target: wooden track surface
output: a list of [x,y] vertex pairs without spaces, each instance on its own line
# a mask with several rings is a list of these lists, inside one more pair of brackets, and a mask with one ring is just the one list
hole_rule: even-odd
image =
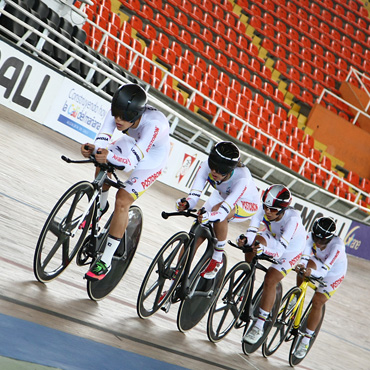
[[[268,359],[263,358],[260,350],[248,357],[243,354],[241,347],[242,330],[235,330],[217,346],[208,341],[206,333],[206,318],[192,330],[185,334],[178,332],[176,324],[177,306],[173,305],[169,313],[161,312],[146,320],[139,319],[136,313],[136,300],[141,282],[150,262],[160,247],[174,232],[189,229],[191,220],[173,218],[165,221],[159,216],[162,210],[170,211],[174,210],[174,201],[184,194],[158,182],[136,203],[142,208],[144,215],[144,228],[138,251],[124,279],[110,297],[97,303],[89,300],[86,291],[86,282],[83,278],[86,268],[76,266],[74,262],[60,277],[46,285],[36,282],[32,268],[34,250],[38,236],[49,211],[65,190],[79,180],[92,179],[94,170],[91,165],[81,165],[67,164],[59,158],[62,154],[76,159],[80,158],[79,144],[0,105],[0,140],[1,144],[0,191],[0,255],[1,267],[0,290],[0,312],[69,333],[191,369],[289,369],[288,356],[290,345],[285,342],[277,353]],[[298,368],[327,370],[370,369],[370,326],[368,317],[370,276],[370,262],[349,256],[349,271],[341,287],[327,305],[326,317],[319,336],[311,352]],[[228,269],[242,257],[238,251],[227,247]],[[231,225],[229,238],[233,240],[244,230],[244,225]],[[284,293],[294,284],[295,277],[293,272],[283,281]],[[114,204],[114,190],[110,194],[110,203]],[[257,282],[262,282],[262,276],[258,276]]]

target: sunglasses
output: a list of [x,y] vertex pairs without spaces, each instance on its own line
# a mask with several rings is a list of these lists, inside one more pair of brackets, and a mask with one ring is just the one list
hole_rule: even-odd
[[313,239],[316,244],[323,245],[327,245],[330,241],[330,239],[322,238],[316,237],[318,236],[313,235]]
[[217,169],[215,168],[210,168],[211,170],[216,172],[218,174],[222,176],[226,176],[228,173],[229,172],[225,173],[221,172]]
[[272,213],[276,213],[280,211],[280,208],[273,207],[269,207],[265,205],[263,205],[264,210],[267,211],[267,210],[271,212]]

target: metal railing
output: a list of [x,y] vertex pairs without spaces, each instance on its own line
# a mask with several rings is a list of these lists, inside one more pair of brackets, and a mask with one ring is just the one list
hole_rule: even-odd
[[[271,157],[274,153],[277,145],[283,147],[302,159],[302,163],[298,172],[300,175],[308,163],[327,174],[328,181],[325,189],[309,181],[273,161],[267,161],[263,154],[259,155],[246,144],[239,142],[244,163],[250,168],[253,174],[268,182],[284,182],[296,194],[327,208],[366,223],[370,223],[369,209],[357,203],[361,197],[369,197],[370,195],[362,190],[293,149],[285,143],[275,138],[211,99],[182,80],[163,67],[136,50],[90,20],[86,19],[89,24],[101,31],[103,36],[96,50],[98,52],[102,47],[108,37],[121,44],[135,55],[126,71],[131,72],[138,58],[143,59],[161,70],[162,76],[158,90],[162,88],[169,76],[191,91],[187,106],[191,104],[196,94],[209,101],[217,107],[217,112],[211,123],[189,111],[189,115],[180,114],[177,103],[170,105],[158,98],[158,94],[152,94],[149,85],[147,89],[150,103],[158,107],[166,113],[171,125],[171,134],[208,153],[214,142],[219,141],[222,136],[217,129],[210,131],[210,127],[214,125],[221,112],[226,112],[241,124],[240,137],[245,127],[249,127],[269,139],[272,145],[266,157]],[[78,47],[72,42],[42,21],[19,6],[11,0],[3,0],[8,4],[14,7],[42,26],[43,32],[35,29],[3,9],[0,9],[0,16],[5,15],[28,30],[22,37],[18,36],[1,26],[0,30],[14,39],[17,45],[25,48],[49,63],[56,68],[80,82],[110,101],[111,96],[102,89],[111,81],[121,84],[130,82],[130,78],[126,77],[114,70],[90,53]],[[328,191],[329,187],[334,178],[346,184],[357,192],[356,199],[352,202]],[[54,46],[61,49],[68,57],[64,63],[59,62],[43,52],[42,48],[45,42],[49,42]],[[88,66],[90,70],[85,78],[68,68],[75,59]],[[79,55],[55,42],[49,35],[57,36],[73,49],[78,49]],[[369,116],[326,89],[320,95],[319,101],[326,94],[331,94],[360,113]],[[94,73],[100,73],[105,77],[103,82],[97,87],[91,81]],[[32,32],[40,38],[38,44],[34,46],[27,42],[27,38]],[[360,73],[351,69],[350,73]]]

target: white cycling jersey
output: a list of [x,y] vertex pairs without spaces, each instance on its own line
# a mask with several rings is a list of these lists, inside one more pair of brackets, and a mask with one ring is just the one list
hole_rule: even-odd
[[345,275],[347,268],[347,259],[344,242],[342,241],[340,237],[336,236],[329,242],[324,250],[317,248],[312,236],[312,232],[308,236],[301,260],[301,262],[306,268],[308,260],[312,259],[316,265],[316,269],[311,271],[314,277],[325,277],[330,274],[336,275],[337,274]]
[[278,221],[269,221],[266,216],[262,206],[257,213],[252,218],[246,234],[249,245],[253,243],[262,222],[266,229],[264,234],[268,236],[267,246],[260,246],[265,250],[262,252],[277,259],[281,258],[286,252],[301,254],[304,248],[307,233],[303,225],[302,220],[298,211],[292,208],[286,209],[282,218]]
[[147,105],[137,128],[130,128],[118,140],[111,142],[113,134],[116,128],[115,119],[111,114],[108,114],[100,131],[95,140],[95,154],[98,148],[105,148],[109,150],[107,160],[114,165],[118,165],[125,166],[124,171],[127,172],[133,170],[129,178],[125,183],[125,189],[136,199],[158,178],[166,164],[169,154],[170,149],[169,126],[168,120],[162,112],[151,106]]
[[211,212],[209,221],[223,221],[234,208],[236,208],[235,214],[232,221],[243,221],[254,214],[258,210],[260,197],[256,186],[249,170],[247,167],[236,167],[227,181],[217,182],[212,178],[211,170],[208,164],[208,159],[201,164],[195,179],[192,189],[187,198],[189,204],[189,208],[194,208],[198,201],[203,190],[208,182],[215,190],[206,202],[204,207],[207,211],[211,211],[214,205],[222,202],[219,210]]

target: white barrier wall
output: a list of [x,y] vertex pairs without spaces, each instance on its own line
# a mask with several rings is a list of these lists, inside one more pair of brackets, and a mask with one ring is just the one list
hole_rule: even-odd
[[[0,40],[0,103],[29,118],[81,143],[93,141],[110,107],[110,103],[83,87],[47,67],[41,63]],[[302,220],[308,231],[315,219],[324,215],[333,217],[337,222],[338,233],[344,240],[347,246],[347,252],[363,258],[370,259],[370,249],[367,241],[370,237],[370,228],[366,225],[356,222],[299,198],[295,197],[293,201],[293,207],[301,211]],[[159,180],[186,193],[190,190],[191,185],[200,163],[207,158],[205,154],[173,138],[171,138],[171,152],[167,167]],[[257,186],[263,190],[268,186],[264,183],[256,179]],[[209,195],[209,187],[203,193],[203,200]]]

